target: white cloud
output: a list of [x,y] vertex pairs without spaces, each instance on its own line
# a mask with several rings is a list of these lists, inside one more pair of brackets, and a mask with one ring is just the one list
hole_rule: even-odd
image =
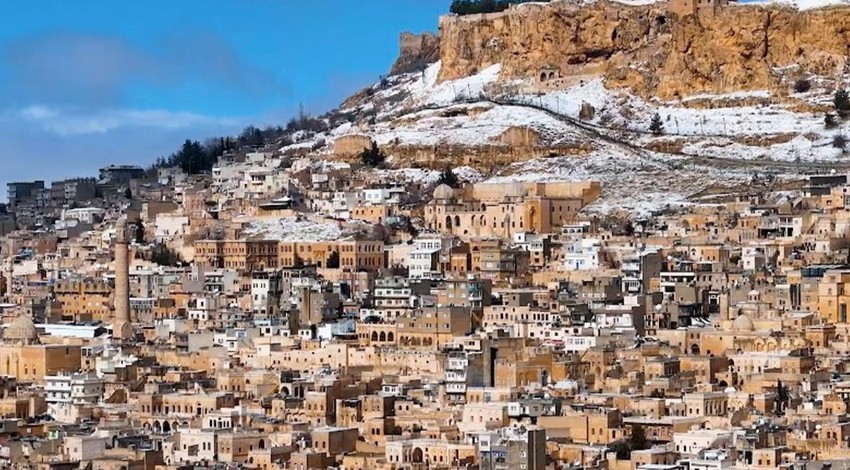
[[63,136],[94,134],[101,134],[118,129],[126,128],[166,130],[172,130],[210,126],[236,126],[239,121],[229,118],[212,117],[190,112],[151,109],[147,110],[127,109],[106,109],[87,111],[53,108],[48,106],[32,105],[17,112],[17,116],[24,121],[39,125],[46,131]]
[[53,118],[57,115],[56,111],[47,107],[38,105],[34,105],[23,109],[21,112],[22,117],[28,120],[37,120]]

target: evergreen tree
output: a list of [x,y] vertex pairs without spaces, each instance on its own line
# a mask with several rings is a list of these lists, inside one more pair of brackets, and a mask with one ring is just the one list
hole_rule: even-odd
[[652,117],[649,129],[653,134],[657,135],[661,135],[664,131],[664,125],[660,116],[657,112]]
[[151,261],[161,266],[170,266],[174,267],[182,265],[184,262],[180,255],[163,244],[158,244],[153,249],[151,255]]
[[833,103],[837,113],[843,118],[850,114],[850,96],[845,89],[840,89],[835,92]]
[[446,168],[440,175],[437,184],[445,184],[453,188],[457,188],[460,186],[460,182],[458,178],[455,174],[452,169]]
[[386,159],[385,155],[382,152],[377,145],[377,144],[373,142],[371,147],[362,151],[360,155],[360,159],[363,165],[373,167],[378,167],[382,166]]
[[336,269],[340,267],[340,256],[338,251],[332,251],[327,261],[327,268],[332,269]]
[[836,117],[833,113],[829,112],[827,112],[824,116],[824,125],[826,129],[832,129],[836,127],[838,123],[837,122]]
[[257,147],[261,146],[265,144],[264,137],[262,131],[253,125],[250,125],[244,129],[237,139],[240,145],[248,146],[253,147]]
[[644,450],[648,448],[648,444],[646,435],[645,430],[642,425],[633,425],[632,430],[629,442],[631,451]]
[[145,240],[145,228],[143,223],[141,220],[137,220],[135,227],[135,232],[134,241],[138,244],[144,244]]

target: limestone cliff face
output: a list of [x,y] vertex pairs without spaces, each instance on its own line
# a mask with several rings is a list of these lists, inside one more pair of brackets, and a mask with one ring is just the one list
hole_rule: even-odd
[[441,81],[467,76],[495,63],[502,63],[502,78],[538,78],[546,71],[556,71],[556,83],[569,83],[571,78],[593,74],[603,74],[609,86],[632,88],[641,95],[670,98],[698,93],[766,89],[787,85],[790,77],[809,73],[829,77],[842,72],[850,47],[850,8],[832,8],[800,12],[787,8],[740,5],[723,6],[713,14],[690,15],[682,17],[668,13],[666,3],[633,7],[604,2],[585,7],[559,1],[546,5],[530,4],[497,14],[442,17],[440,23]]
[[398,58],[391,68],[390,74],[393,75],[414,72],[424,69],[427,65],[439,60],[439,38],[432,33],[415,34],[407,32],[400,33],[399,43],[400,53]]

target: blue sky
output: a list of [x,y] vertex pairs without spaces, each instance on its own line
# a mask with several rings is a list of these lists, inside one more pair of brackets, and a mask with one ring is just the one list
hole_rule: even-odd
[[398,52],[398,34],[402,31],[436,31],[438,16],[447,11],[450,0],[164,0],[160,1],[68,0],[5,0],[0,24],[0,202],[5,198],[5,183],[9,181],[96,175],[97,168],[109,163],[151,164],[157,156],[172,152],[183,139],[232,134],[247,125],[284,124],[302,105],[313,114],[332,108],[345,97],[388,71]]

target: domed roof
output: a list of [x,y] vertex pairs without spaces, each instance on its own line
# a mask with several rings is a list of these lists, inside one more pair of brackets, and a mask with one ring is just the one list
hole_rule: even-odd
[[441,184],[436,187],[433,193],[433,199],[450,199],[454,197],[454,191],[451,187],[446,184]]
[[6,327],[4,334],[4,340],[9,341],[20,341],[28,343],[38,340],[38,335],[36,327],[31,318],[25,315],[20,315]]
[[741,314],[734,320],[732,328],[734,332],[735,331],[743,332],[748,331],[755,331],[755,326],[753,322],[750,317],[746,314]]

